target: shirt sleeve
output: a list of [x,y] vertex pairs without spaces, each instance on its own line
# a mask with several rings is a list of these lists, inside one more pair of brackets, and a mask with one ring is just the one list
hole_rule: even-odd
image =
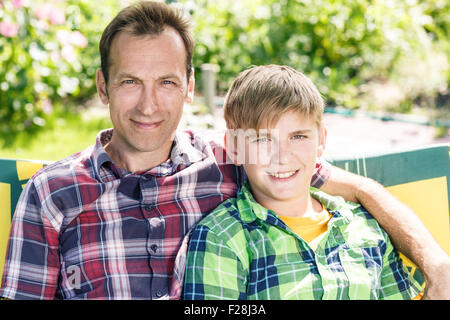
[[313,174],[311,181],[311,186],[319,189],[325,182],[328,178],[332,167],[330,163],[329,163],[325,160],[321,158],[317,161],[314,173]]
[[395,250],[388,237],[386,243],[387,246],[386,251],[383,257],[383,269],[381,275],[381,293],[380,295],[381,299],[392,300],[411,300],[417,297],[421,293],[422,289],[419,283],[414,279],[401,260],[398,251]]
[[55,297],[58,279],[60,260],[59,261],[58,238],[59,234],[55,230],[46,216],[42,214],[42,205],[34,181],[30,179],[20,196],[13,219],[11,226],[9,239],[7,248],[5,266],[3,271],[2,284],[0,291],[0,296],[9,299],[54,299]]
[[227,240],[216,236],[207,226],[199,225],[194,230],[191,236],[187,256],[183,296],[185,300],[239,300],[246,299],[246,291],[247,273],[244,269],[242,264],[236,253],[226,244]]

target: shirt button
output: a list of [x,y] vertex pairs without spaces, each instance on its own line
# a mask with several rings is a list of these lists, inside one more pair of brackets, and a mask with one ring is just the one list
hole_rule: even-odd
[[147,211],[151,211],[152,207],[151,205],[145,205],[144,209]]
[[158,298],[163,296],[163,294],[161,290],[158,290],[156,293],[156,295]]
[[152,251],[156,253],[156,252],[158,248],[159,247],[155,244],[152,244],[154,245],[150,245],[152,246],[150,247]]

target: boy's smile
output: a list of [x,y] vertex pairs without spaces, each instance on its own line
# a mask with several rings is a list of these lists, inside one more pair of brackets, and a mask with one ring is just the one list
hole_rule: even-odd
[[276,180],[281,180],[281,181],[294,178],[297,174],[300,171],[298,170],[293,170],[295,171],[279,172],[267,172],[267,174],[274,178]]

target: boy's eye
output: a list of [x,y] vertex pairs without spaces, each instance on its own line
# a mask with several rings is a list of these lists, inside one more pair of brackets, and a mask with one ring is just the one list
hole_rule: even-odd
[[267,137],[260,137],[252,139],[252,143],[266,143],[270,142],[270,139]]
[[305,139],[308,137],[304,135],[296,135],[292,137],[294,138],[292,139],[301,140]]

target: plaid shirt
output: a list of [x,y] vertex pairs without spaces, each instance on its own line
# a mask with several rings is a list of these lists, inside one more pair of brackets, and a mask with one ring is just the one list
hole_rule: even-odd
[[[167,161],[145,172],[132,173],[116,167],[102,146],[111,140],[112,133],[110,129],[100,132],[94,146],[45,167],[29,180],[19,200],[12,223],[0,296],[13,299],[153,299],[179,298],[180,292],[177,275],[174,271],[176,257],[185,235],[199,220],[225,200],[236,195],[245,178],[240,169],[226,161],[225,154],[219,143],[208,142],[198,134],[190,132],[177,132],[170,157]],[[320,166],[323,178],[316,174],[316,183],[320,186],[327,173],[327,167]]]
[[255,201],[246,184],[236,198],[228,199],[195,227],[191,235],[188,249],[185,274],[184,299],[303,299],[307,300],[326,299],[411,299],[417,296],[421,289],[420,285],[413,279],[402,264],[387,235],[363,207],[345,202],[342,198],[332,197],[311,187],[311,194],[326,206],[332,216],[328,224],[328,230],[320,241],[314,252],[305,241],[290,230],[274,212],[263,207]]

